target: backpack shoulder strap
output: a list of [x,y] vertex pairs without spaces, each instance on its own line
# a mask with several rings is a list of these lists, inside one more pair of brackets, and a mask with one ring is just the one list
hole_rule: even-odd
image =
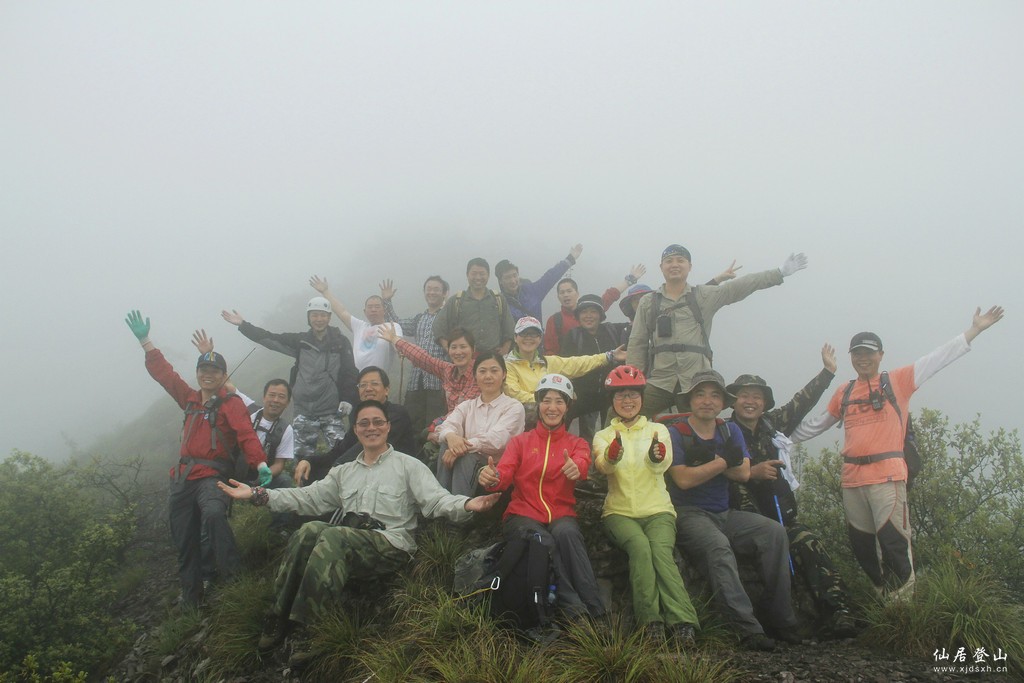
[[716,418],[716,429],[723,443],[728,443],[732,437],[732,435],[728,425],[722,418]]
[[505,296],[498,290],[492,290],[492,292],[495,297],[497,305],[499,319],[504,316],[506,300]]
[[685,296],[685,300],[690,309],[692,314],[700,329],[703,341],[706,348],[709,361],[713,364],[713,352],[711,348],[702,313],[696,299],[697,287],[691,287]]
[[850,380],[843,394],[840,409],[839,422],[842,423],[845,417],[845,414],[850,403],[850,396],[854,387],[856,380]]
[[901,422],[903,422],[902,412],[897,400],[891,384],[888,371],[882,371],[880,378],[880,387],[883,394],[892,405]]

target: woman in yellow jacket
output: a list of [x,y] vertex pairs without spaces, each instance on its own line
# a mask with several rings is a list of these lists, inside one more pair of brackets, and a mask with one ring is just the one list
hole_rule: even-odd
[[626,353],[623,347],[604,353],[574,357],[546,356],[538,352],[543,328],[538,319],[531,317],[523,317],[518,320],[515,326],[515,346],[505,357],[508,372],[506,380],[505,393],[528,406],[532,406],[535,400],[534,393],[541,378],[548,374],[560,374],[570,378],[576,378],[600,367],[625,360]]
[[685,648],[693,646],[698,619],[673,557],[676,534],[675,513],[665,484],[664,475],[672,463],[670,437],[667,428],[640,415],[646,381],[642,372],[631,366],[625,365],[612,370],[605,381],[605,389],[611,394],[613,417],[610,426],[594,435],[593,452],[595,466],[608,478],[608,491],[602,517],[611,540],[628,554],[634,613],[637,623],[654,637],[664,638],[666,628],[676,647]]

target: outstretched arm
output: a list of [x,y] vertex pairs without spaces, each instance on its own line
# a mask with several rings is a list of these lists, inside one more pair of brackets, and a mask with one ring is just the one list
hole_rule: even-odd
[[328,281],[324,278],[315,275],[310,278],[309,282],[310,286],[323,295],[330,303],[333,311],[345,326],[352,330],[351,319],[351,314],[348,310],[333,294],[329,289]]
[[992,306],[986,313],[982,314],[980,306],[977,308],[972,321],[972,325],[966,330],[964,334],[968,344],[981,333],[1003,318],[1004,310],[1001,306]]

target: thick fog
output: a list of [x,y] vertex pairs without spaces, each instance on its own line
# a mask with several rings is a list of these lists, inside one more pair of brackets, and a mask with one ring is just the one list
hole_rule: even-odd
[[[673,2],[105,3],[7,2],[0,4],[0,265],[3,370],[9,391],[0,454],[17,447],[56,459],[66,456],[65,435],[82,447],[166,397],[143,369],[143,354],[122,318],[136,307],[153,320],[152,339],[192,382],[195,354],[188,342],[192,329],[204,326],[233,366],[254,346],[218,316],[221,308],[236,308],[256,324],[293,301],[292,331],[304,329],[309,275],[326,275],[340,299],[357,311],[385,276],[396,279],[399,313],[422,310],[421,282],[435,272],[461,290],[468,258],[510,259],[533,279],[581,242],[585,249],[573,273],[583,293],[604,291],[637,262],[647,265],[646,284],[660,285],[659,254],[674,241],[693,252],[693,282],[704,282],[737,258],[746,273],[779,266],[791,251],[805,251],[810,268],[717,314],[713,330],[717,368],[730,380],[741,372],[759,372],[786,398],[818,372],[823,341],[840,349],[839,383],[853,376],[846,349],[852,333],[872,329],[884,339],[888,368],[909,363],[969,326],[975,306],[1004,305],[1007,318],[974,341],[974,350],[922,388],[912,405],[940,408],[958,422],[982,414],[986,428],[1021,424],[1011,393],[1024,384],[1020,346],[1024,323],[1019,267],[1024,213],[1024,4],[1011,2],[706,3]],[[841,436],[834,430],[814,443],[829,445]],[[544,304],[545,316],[558,310],[553,294]]]

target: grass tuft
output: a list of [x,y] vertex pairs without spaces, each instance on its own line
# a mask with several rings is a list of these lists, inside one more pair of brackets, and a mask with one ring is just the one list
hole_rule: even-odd
[[272,599],[272,583],[265,574],[245,573],[235,580],[223,586],[216,595],[212,609],[212,627],[207,643],[211,661],[210,676],[225,675],[248,670],[260,663],[256,645],[258,641],[264,620]]
[[419,538],[416,560],[411,569],[411,576],[427,582],[435,583],[449,588],[454,578],[454,567],[457,560],[467,549],[467,542],[464,534],[452,531],[450,527],[443,523],[433,523]]
[[1024,610],[988,569],[946,559],[918,578],[914,595],[910,600],[892,602],[876,601],[867,606],[865,615],[870,625],[862,637],[867,641],[875,643],[901,654],[931,658],[936,650],[944,648],[954,651],[963,646],[970,657],[979,648],[984,648],[990,656],[999,647],[1008,655],[1007,664],[1020,672],[1024,656]]
[[189,608],[183,608],[179,613],[170,615],[160,626],[155,636],[154,651],[158,656],[163,657],[177,651],[189,637],[199,630],[202,620],[202,616],[198,608],[193,606]]

